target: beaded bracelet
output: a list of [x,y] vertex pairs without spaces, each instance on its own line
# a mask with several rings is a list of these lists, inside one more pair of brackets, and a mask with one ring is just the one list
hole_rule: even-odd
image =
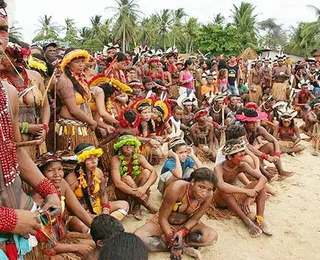
[[27,134],[29,131],[29,123],[24,121],[23,123],[22,121],[21,133],[23,134]]
[[276,152],[275,151],[274,156],[280,157],[281,153],[280,152]]
[[111,210],[111,205],[106,203],[107,204],[103,204],[101,205],[102,209],[106,209]]
[[262,159],[267,160],[269,159],[269,157],[266,153],[262,153],[261,156]]
[[35,190],[42,198],[46,198],[48,195],[52,194],[56,194],[58,193],[56,189],[52,183],[51,183],[49,179],[45,178],[35,187],[34,191]]
[[5,207],[0,207],[0,217],[1,215],[0,222],[0,233],[10,233],[16,226],[18,221],[18,217],[17,213],[14,209]]
[[174,242],[173,239],[174,233],[172,232],[166,236],[166,240],[167,240],[169,248],[170,247],[172,247]]
[[181,230],[182,234],[182,237],[184,237],[189,233],[189,229],[186,227],[185,226],[181,227],[178,231],[179,233]]

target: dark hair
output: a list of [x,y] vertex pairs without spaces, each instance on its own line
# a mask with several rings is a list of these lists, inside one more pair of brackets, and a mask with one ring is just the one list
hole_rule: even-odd
[[[227,141],[225,145],[226,146],[231,146],[238,145],[242,143],[242,141],[235,139],[231,139]],[[226,158],[227,160],[230,155],[230,157],[234,157],[237,153],[233,153],[235,154],[227,155],[226,154]]]
[[[65,72],[66,76],[70,79],[73,84],[76,91],[84,97],[85,93],[84,89],[82,87],[79,83],[72,75],[71,71],[69,67],[69,63],[65,68]],[[76,49],[74,48],[67,48],[65,52],[65,56],[72,51]]]
[[192,172],[190,177],[189,180],[190,181],[198,182],[207,181],[215,185],[216,185],[218,181],[214,174],[212,170],[206,167],[201,167]]
[[189,58],[189,59],[186,60],[182,69],[183,70],[185,70],[188,66],[192,65],[194,61],[193,60]]
[[151,78],[152,77],[147,76],[142,79],[142,84],[144,85],[153,81]]
[[160,60],[161,64],[164,66],[163,69],[164,72],[167,72],[168,70],[166,62],[165,62],[162,60]]
[[211,64],[210,60],[206,59],[201,59],[199,64],[200,66],[205,63],[207,65],[207,69],[210,70],[211,68]]
[[317,120],[320,120],[320,111],[318,111],[317,116]]
[[7,6],[6,2],[4,0],[0,0],[0,7],[6,8]]
[[231,125],[231,126],[227,128],[226,133],[226,140],[237,139],[245,135],[246,135],[246,131],[244,127],[241,125]]
[[[290,126],[291,128],[294,127],[295,123],[294,124],[294,119],[292,118],[290,122],[289,128]],[[279,122],[279,126],[282,127],[283,125],[283,119],[280,119]]]
[[97,243],[98,240],[110,239],[113,236],[119,233],[124,232],[124,228],[120,221],[119,221],[115,218],[112,216],[105,214],[101,214],[103,215],[96,216],[93,220],[91,226],[90,233],[94,242]]
[[178,143],[171,147],[171,149],[174,151],[172,152],[176,152],[179,148],[183,146],[187,146],[187,144],[183,142],[180,142]]
[[118,52],[116,55],[117,59],[117,62],[126,61],[127,60],[127,56],[123,53],[122,52]]
[[134,234],[125,232],[122,232],[117,234],[110,239],[102,246],[98,260],[133,260],[131,259],[138,260],[148,260],[148,251],[147,247],[143,241],[139,237]]
[[124,113],[124,117],[127,121],[127,122],[131,124],[131,123],[135,122],[137,118],[137,114],[135,110],[131,109],[127,110]]
[[112,96],[116,90],[112,85],[108,83],[105,83],[97,86],[100,87],[104,92],[105,98],[105,102],[106,102],[108,98]]
[[218,65],[218,71],[220,71],[222,69],[228,69],[228,66],[225,60],[224,59],[220,59],[222,60],[219,60]]
[[127,135],[133,136],[134,135],[128,132],[123,132],[119,134],[119,137]]

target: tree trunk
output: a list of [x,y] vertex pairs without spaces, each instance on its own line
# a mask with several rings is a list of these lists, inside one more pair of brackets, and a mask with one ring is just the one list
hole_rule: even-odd
[[125,52],[126,48],[126,44],[125,39],[126,41],[125,29],[126,29],[124,24],[123,36],[122,43],[123,46],[122,47],[123,54]]

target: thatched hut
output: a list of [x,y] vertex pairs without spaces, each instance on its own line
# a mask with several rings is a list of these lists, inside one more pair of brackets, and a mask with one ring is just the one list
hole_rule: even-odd
[[251,48],[249,47],[241,53],[238,57],[238,58],[242,58],[244,60],[254,60],[258,58],[259,56],[256,51],[255,51]]

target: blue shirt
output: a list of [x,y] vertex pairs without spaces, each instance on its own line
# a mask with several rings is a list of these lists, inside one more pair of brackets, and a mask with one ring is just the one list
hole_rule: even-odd
[[[174,169],[176,165],[176,163],[175,159],[170,157],[164,164],[163,169],[162,167],[161,174],[162,174],[169,171],[172,172]],[[187,158],[185,161],[186,162],[181,163],[182,170],[182,174],[188,168],[193,168],[196,164],[194,160],[192,158],[188,157]]]

